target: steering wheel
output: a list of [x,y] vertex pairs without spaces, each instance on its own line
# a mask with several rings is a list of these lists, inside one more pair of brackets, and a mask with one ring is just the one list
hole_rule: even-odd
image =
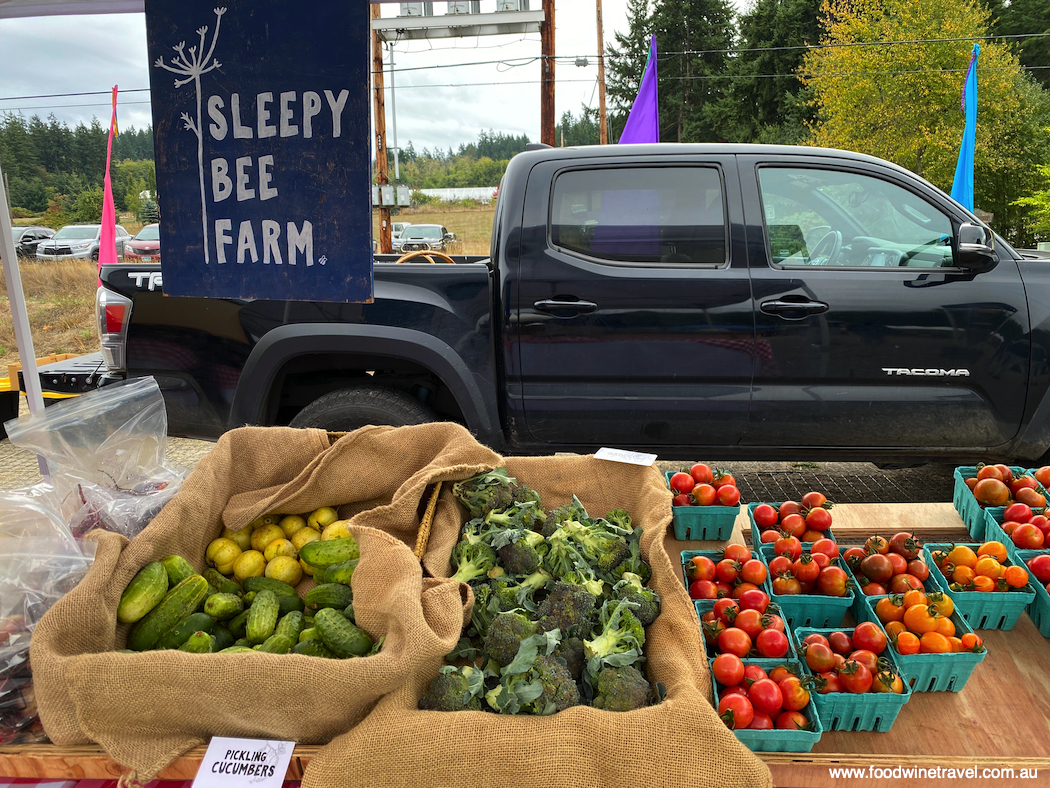
[[[816,244],[810,252],[810,264],[819,265],[834,265],[842,248],[843,238],[841,232],[833,230],[824,235]],[[817,263],[818,258],[822,256],[826,259]],[[827,251],[822,253],[823,248],[827,246]]]
[[411,261],[421,257],[426,259],[427,262],[432,263],[438,262],[430,257],[432,255],[438,257],[441,262],[455,264],[457,263],[448,255],[440,251],[424,250],[417,250],[403,255],[394,262],[398,264]]

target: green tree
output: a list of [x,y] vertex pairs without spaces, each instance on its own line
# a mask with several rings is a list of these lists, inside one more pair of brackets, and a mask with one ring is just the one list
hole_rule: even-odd
[[[826,47],[806,54],[804,82],[812,89],[818,119],[811,125],[813,144],[868,153],[896,162],[947,191],[951,189],[964,123],[959,101],[973,43],[945,40],[986,36],[990,13],[974,0],[826,0],[821,10],[825,18],[824,44],[842,44],[890,41],[921,41],[892,45]],[[982,44],[978,65],[978,117],[975,159],[975,207],[995,214],[995,227],[1013,241],[1023,240],[1025,223],[1015,201],[1032,190],[1047,148],[1045,95],[1021,70],[1016,57],[1006,46],[989,40]]]
[[1017,52],[1021,63],[1044,89],[1050,89],[1050,35],[1050,4],[1045,0],[1011,0],[1008,4],[998,0],[987,3],[992,16],[990,30],[996,34],[1006,36],[1024,36],[1011,41],[1011,45]]
[[30,178],[34,176],[37,163],[36,148],[29,134],[27,121],[20,113],[5,112],[0,120],[0,158],[3,162],[5,173],[10,177]]
[[556,130],[556,138],[559,144],[568,147],[583,145],[597,145],[600,141],[597,109],[582,106],[579,118],[576,118],[571,111],[564,112]]

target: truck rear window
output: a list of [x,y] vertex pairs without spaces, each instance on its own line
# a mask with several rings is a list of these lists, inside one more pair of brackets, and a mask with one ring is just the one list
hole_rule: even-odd
[[722,264],[726,262],[727,235],[723,192],[719,171],[712,167],[678,167],[626,167],[564,171],[555,180],[550,223],[551,242],[554,246],[595,258],[617,262],[679,264]]

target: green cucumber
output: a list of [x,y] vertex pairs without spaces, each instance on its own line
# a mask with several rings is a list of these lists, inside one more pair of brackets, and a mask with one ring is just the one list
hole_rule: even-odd
[[318,638],[314,638],[299,642],[293,646],[292,653],[327,658],[337,658],[335,654]]
[[220,624],[216,624],[212,632],[212,636],[214,643],[213,651],[217,652],[234,644],[235,640],[233,636],[228,629]]
[[160,637],[155,646],[156,649],[178,649],[193,634],[198,631],[211,633],[215,626],[215,619],[203,612],[194,612],[180,621],[166,633]]
[[209,585],[203,576],[195,574],[186,578],[168,592],[158,605],[134,625],[128,635],[127,647],[137,651],[145,651],[155,646],[162,636],[176,624],[195,610],[204,598]]
[[274,635],[282,635],[290,638],[293,644],[298,641],[298,637],[303,627],[303,614],[299,611],[291,611],[279,619],[274,631]]
[[347,586],[350,585],[353,573],[358,563],[358,559],[353,559],[335,564],[328,567],[324,570],[324,583],[340,583]]
[[373,640],[365,631],[347,620],[340,611],[333,608],[322,608],[315,613],[315,624],[321,639],[328,648],[338,657],[362,656],[370,651],[373,645]]
[[359,558],[360,554],[359,547],[352,536],[324,541],[319,540],[307,543],[300,550],[300,559],[312,567],[326,569],[332,565]]
[[240,597],[234,594],[224,593],[216,593],[208,598],[205,602],[203,611],[217,620],[224,621],[234,618],[244,611],[244,606]]
[[217,653],[225,654],[244,653],[254,653],[253,649],[248,647],[235,645],[221,650]]
[[279,608],[276,595],[272,591],[264,590],[258,592],[256,597],[250,609],[246,625],[246,637],[251,643],[256,644],[262,643],[273,634],[276,625],[279,612]]
[[212,642],[211,637],[207,632],[199,631],[191,635],[183,645],[178,649],[181,651],[198,654],[203,653],[211,653],[212,649]]
[[353,602],[353,593],[349,587],[338,583],[327,583],[317,586],[306,593],[304,600],[306,608],[313,611],[323,608],[337,608],[341,610]]
[[279,616],[283,616],[290,612],[294,611],[303,612],[305,608],[303,600],[297,596],[278,596]]
[[226,577],[220,573],[213,567],[208,567],[202,574],[209,582],[214,587],[221,593],[229,593],[239,595],[243,593],[243,590],[237,582]]
[[298,596],[295,588],[283,582],[262,576],[245,578],[243,585],[245,592],[259,592],[263,590],[268,590],[272,592],[277,596]]
[[121,596],[117,610],[117,618],[120,623],[128,624],[137,622],[159,604],[168,591],[168,575],[162,563],[158,561],[146,564],[133,578]]
[[170,555],[160,560],[167,573],[170,587],[173,588],[186,578],[197,573],[193,567],[186,559],[179,555]]
[[295,640],[286,635],[278,634],[274,634],[257,647],[258,651],[266,653],[283,654],[289,653],[295,644]]

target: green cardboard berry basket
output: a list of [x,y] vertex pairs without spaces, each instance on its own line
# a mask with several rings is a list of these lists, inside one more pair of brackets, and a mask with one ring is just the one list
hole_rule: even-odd
[[[752,546],[760,544],[760,534],[762,529],[755,522],[753,514],[755,508],[766,502],[758,502],[749,504],[747,508],[751,533]],[[835,537],[832,529],[828,529],[821,532],[825,537],[835,541]],[[803,547],[807,549],[812,546],[813,542],[802,542]],[[767,504],[776,508],[780,504],[772,503]]]
[[[688,566],[694,556],[702,555],[708,557],[716,564],[724,558],[724,550],[682,550],[681,555],[682,573],[687,590],[691,583],[688,574]],[[756,552],[753,549],[750,554],[753,559],[761,560]],[[768,594],[770,589],[764,583],[761,589]]]
[[[1013,628],[1021,614],[1035,598],[1035,591],[1030,582],[1020,589],[1005,592],[951,591],[948,579],[944,577],[933,561],[932,553],[936,550],[949,551],[953,545],[937,543],[928,543],[923,546],[924,557],[931,569],[930,575],[941,591],[951,597],[957,610],[973,629],[990,629],[1009,630]],[[972,543],[967,545],[976,552],[980,544]],[[1015,564],[1008,558],[1002,566],[1010,566]]]
[[[732,533],[735,521],[742,508],[739,503],[734,506],[711,505],[707,506],[672,506],[673,521],[675,536],[679,541],[696,540],[714,540],[723,541],[728,539]],[[677,471],[665,471],[665,482],[670,490],[670,479]]]
[[[745,662],[757,665],[768,671],[779,665],[798,661],[798,656],[794,648],[790,624],[785,620],[785,633],[788,643],[788,652],[782,657],[772,657],[750,656],[743,658]],[[716,600],[693,600],[698,620],[706,613],[712,610]],[[706,636],[701,631],[701,639],[705,656],[709,661],[719,654],[707,642]],[[766,612],[777,612],[773,610]]]
[[[1032,576],[1031,581],[1035,594],[1033,601],[1028,605],[1027,610],[1029,616],[1043,637],[1050,638],[1050,594],[1042,583]],[[1050,553],[1050,550],[1016,550],[1017,562],[1025,564],[1037,555]]]
[[[966,478],[974,477],[977,472],[977,466],[958,466],[954,472],[953,504],[973,538],[978,541],[986,541],[984,511],[965,482]],[[1009,466],[1014,475],[1023,475],[1029,473],[1026,469],[1016,466]],[[1040,486],[1040,492],[1044,492]]]
[[[826,731],[869,731],[886,732],[890,730],[900,711],[911,697],[912,691],[891,654],[889,646],[881,655],[903,679],[905,689],[902,694],[875,692],[858,693],[846,692],[835,692],[823,694],[811,691],[811,702],[815,704]],[[801,652],[801,644],[806,636],[815,633],[826,636],[845,628],[811,628],[801,627],[794,630],[796,648]],[[803,659],[803,670],[813,675]]]
[[[984,646],[980,652],[934,653],[900,654],[891,643],[888,650],[912,692],[948,691],[957,692],[962,690],[976,666],[986,658],[987,650]],[[866,602],[865,619],[876,623],[886,631],[874,612],[879,601],[890,595],[877,595],[864,598]],[[957,609],[950,617],[956,628],[956,636],[974,632]]]
[[[817,594],[780,595],[772,593],[772,577],[768,570],[769,562],[775,555],[771,544],[761,544],[758,549],[759,555],[767,567],[769,589],[767,592],[780,609],[785,620],[793,627],[828,627],[841,625],[847,612],[853,605],[857,593],[852,587],[844,597],[833,597]],[[847,578],[851,577],[847,568]]]
[[[754,752],[810,752],[819,741],[824,731],[817,708],[812,701],[801,711],[812,724],[812,730],[784,729],[763,730],[743,729],[732,730],[740,742]],[[716,709],[719,691],[725,688],[719,685],[712,670],[711,677]],[[745,665],[758,663],[754,660],[744,660]],[[782,660],[777,664],[783,664]]]

